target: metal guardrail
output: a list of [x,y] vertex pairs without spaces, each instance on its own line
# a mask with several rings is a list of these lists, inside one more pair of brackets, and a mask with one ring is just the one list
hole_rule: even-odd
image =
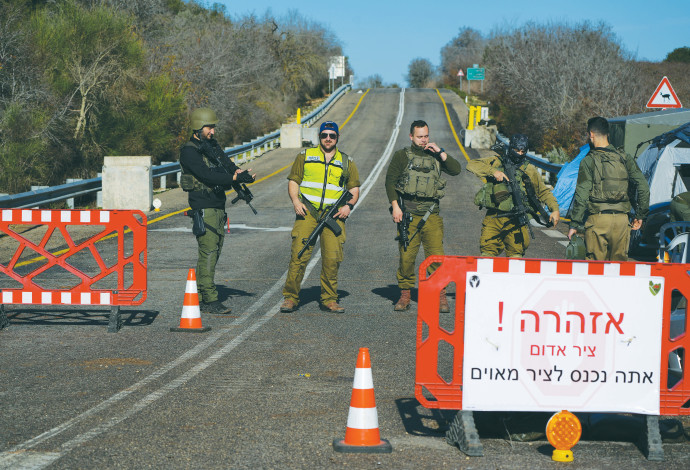
[[[11,195],[0,196],[0,208],[27,208],[38,207],[49,203],[61,201],[92,193],[96,193],[102,190],[102,177],[99,177]],[[276,142],[280,137],[280,129],[253,140],[225,150],[227,157],[235,157],[236,163],[242,163],[275,148]],[[353,87],[350,83],[337,88],[326,101],[302,119],[303,124],[309,126],[324,115],[339,98]],[[171,162],[152,167],[152,177],[157,178],[181,172],[179,162]]]

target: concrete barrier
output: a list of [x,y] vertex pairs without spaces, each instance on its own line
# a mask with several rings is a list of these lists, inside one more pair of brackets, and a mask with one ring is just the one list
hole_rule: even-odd
[[151,169],[151,156],[105,156],[104,161],[102,182],[103,198],[103,209],[115,209],[140,210],[144,212],[151,211],[153,195],[153,181]]

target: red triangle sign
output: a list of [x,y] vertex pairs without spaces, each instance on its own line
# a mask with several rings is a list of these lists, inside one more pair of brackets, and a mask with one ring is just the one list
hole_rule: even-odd
[[663,77],[660,83],[646,105],[647,108],[682,108],[682,105],[671,85],[667,77]]

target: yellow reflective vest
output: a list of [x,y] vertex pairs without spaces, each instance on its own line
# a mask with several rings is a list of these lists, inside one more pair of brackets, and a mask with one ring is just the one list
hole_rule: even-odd
[[344,191],[347,178],[348,156],[338,151],[327,164],[324,155],[319,146],[305,150],[304,175],[300,187],[300,192],[303,198],[310,202],[314,207],[320,210],[335,203]]

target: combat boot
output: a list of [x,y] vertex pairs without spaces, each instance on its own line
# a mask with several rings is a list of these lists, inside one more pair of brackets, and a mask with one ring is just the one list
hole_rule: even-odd
[[231,313],[231,309],[218,300],[210,302],[202,302],[200,308],[201,312],[205,313],[214,314],[227,314]]
[[442,313],[449,313],[450,311],[450,307],[447,298],[446,294],[446,290],[445,288],[441,290],[439,298],[439,304],[440,302],[439,311]]
[[409,309],[411,301],[411,289],[402,289],[400,298],[394,307],[394,311],[403,311]]

